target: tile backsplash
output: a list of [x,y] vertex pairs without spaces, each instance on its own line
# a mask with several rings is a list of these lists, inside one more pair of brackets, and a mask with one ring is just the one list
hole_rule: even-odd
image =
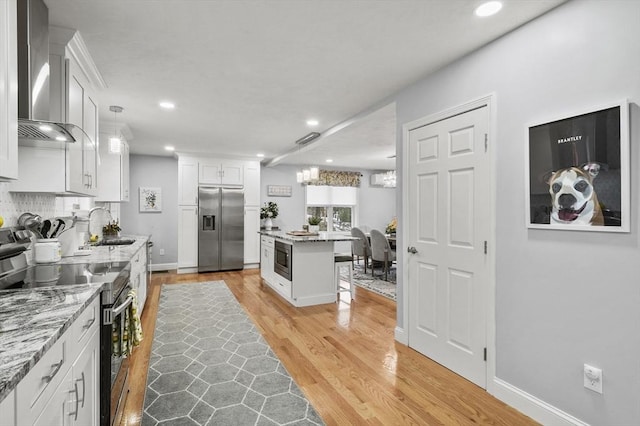
[[[49,219],[54,217],[69,216],[74,212],[87,212],[97,204],[102,206],[110,210],[113,219],[118,219],[119,215],[119,206],[106,203],[95,203],[91,197],[61,197],[54,194],[42,193],[23,193],[9,192],[9,183],[4,182],[0,182],[0,216],[4,217],[4,227],[10,227],[17,226],[18,219],[21,214],[27,212],[40,215],[43,219]],[[102,225],[108,221],[108,217],[102,221],[98,218],[94,221],[98,231],[101,230]]]
[[4,226],[17,226],[18,217],[23,213],[28,212],[38,214],[44,218],[49,218],[55,216],[56,212],[56,197],[54,194],[38,193],[13,193],[8,190],[9,183],[0,182],[0,214],[4,219]]

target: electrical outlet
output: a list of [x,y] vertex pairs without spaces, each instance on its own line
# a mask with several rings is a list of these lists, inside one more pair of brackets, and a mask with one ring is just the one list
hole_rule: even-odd
[[160,250],[159,248],[159,254],[160,256],[164,256],[165,255],[165,251],[162,247]]
[[602,370],[598,368],[591,366],[587,364],[584,364],[584,374],[583,372],[584,380],[584,387],[598,393],[602,394],[603,392],[602,386],[603,378]]

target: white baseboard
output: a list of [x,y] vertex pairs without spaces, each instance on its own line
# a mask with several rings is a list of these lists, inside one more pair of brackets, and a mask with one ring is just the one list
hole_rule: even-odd
[[177,271],[178,274],[194,273],[198,273],[198,268],[196,267],[192,267],[188,268],[178,268]]
[[259,263],[246,263],[248,264],[244,264],[244,269],[257,269],[261,266],[260,265]]
[[396,341],[405,345],[408,345],[408,335],[405,330],[404,328],[396,327],[395,330],[395,339]]
[[495,377],[493,381],[492,393],[495,397],[542,424],[558,426],[588,426],[588,424],[565,412],[508,383],[503,380]]
[[177,263],[165,263],[163,264],[153,264],[149,265],[149,269],[152,271],[162,271],[173,270],[177,269]]

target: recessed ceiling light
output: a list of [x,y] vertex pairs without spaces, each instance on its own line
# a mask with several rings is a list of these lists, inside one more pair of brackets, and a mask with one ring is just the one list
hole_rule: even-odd
[[159,103],[159,105],[160,107],[166,109],[173,109],[175,108],[175,104],[172,102],[167,101],[163,101]]
[[475,9],[476,16],[483,17],[487,17],[495,14],[502,9],[502,3],[499,1],[489,1],[482,4]]
[[265,157],[265,154],[261,153],[260,153],[256,155],[258,156],[257,157],[261,158]]
[[306,124],[309,126],[317,126],[319,123],[319,121],[315,119],[310,119],[306,121]]
[[333,159],[326,159],[327,164],[328,163],[332,163],[333,161]]
[[170,151],[174,151],[175,149],[175,147],[171,146],[165,146],[165,150]]

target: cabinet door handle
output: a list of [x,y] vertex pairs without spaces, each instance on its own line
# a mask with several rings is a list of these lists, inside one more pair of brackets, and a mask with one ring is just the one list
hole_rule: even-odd
[[75,393],[75,411],[69,413],[69,416],[74,416],[74,421],[77,420],[79,409],[78,387],[77,382],[77,380],[74,384],[74,390],[68,392],[71,393]]
[[51,374],[47,376],[43,376],[42,379],[48,383],[50,382],[59,371],[62,366],[64,362],[64,360],[60,360],[60,362],[56,364],[51,365],[54,369]]
[[83,330],[89,329],[92,326],[96,319],[94,316],[90,321],[89,321],[83,326]]
[[[81,379],[76,379],[76,382],[81,381],[82,381],[82,386],[83,390],[82,397],[81,401],[82,405],[81,407],[84,408],[85,398],[86,387],[84,371],[81,374]],[[77,390],[77,386],[76,384],[76,388]]]

